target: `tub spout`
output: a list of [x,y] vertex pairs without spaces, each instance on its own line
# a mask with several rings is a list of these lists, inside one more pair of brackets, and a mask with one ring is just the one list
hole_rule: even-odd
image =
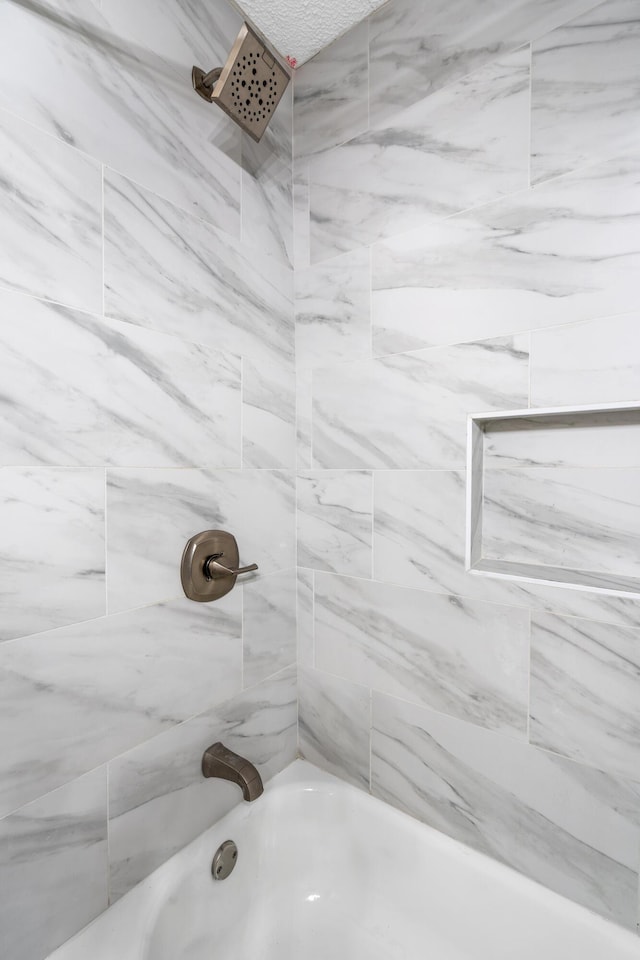
[[263,784],[260,774],[254,765],[225,747],[221,742],[217,742],[205,750],[202,760],[202,773],[205,778],[221,778],[238,784],[242,790],[244,801],[252,801],[258,798],[263,792]]

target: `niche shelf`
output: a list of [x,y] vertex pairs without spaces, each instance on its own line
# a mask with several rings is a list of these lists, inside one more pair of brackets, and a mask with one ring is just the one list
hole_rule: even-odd
[[[467,466],[466,566],[471,574],[636,598],[640,597],[640,402],[631,403],[518,410],[472,414],[468,417]],[[573,478],[592,488],[572,491]],[[609,530],[606,511],[619,513]],[[500,501],[500,491],[509,490],[504,503]],[[542,492],[539,505],[534,497]],[[609,496],[609,486],[616,488]]]

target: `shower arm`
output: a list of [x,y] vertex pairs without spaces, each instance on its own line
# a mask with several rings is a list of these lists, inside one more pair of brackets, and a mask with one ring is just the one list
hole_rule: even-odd
[[201,83],[208,88],[212,88],[221,75],[223,68],[219,67],[213,69],[207,73],[203,75],[201,79]]

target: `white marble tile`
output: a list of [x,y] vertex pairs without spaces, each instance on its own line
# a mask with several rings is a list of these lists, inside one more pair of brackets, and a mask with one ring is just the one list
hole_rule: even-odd
[[304,269],[310,265],[310,206],[308,164],[295,161],[294,166],[293,193],[294,252],[294,266],[296,270]]
[[306,666],[313,666],[314,658],[314,571],[298,567],[297,572],[297,626],[298,664]]
[[525,609],[510,607],[315,572],[315,667],[367,686],[521,738],[526,737],[529,614]]
[[309,668],[303,668],[299,673],[298,689],[299,701],[299,743],[300,755],[311,763],[347,781],[368,791],[370,768],[370,691],[366,688]]
[[101,616],[105,613],[105,553],[104,470],[2,467],[0,471],[0,558],[4,572],[0,584],[0,641],[48,630],[66,624]]
[[531,742],[566,757],[633,780],[640,780],[640,724],[637,707],[640,702],[640,631],[610,624],[538,613],[532,618],[531,662],[530,738]]
[[314,371],[313,444],[314,466],[327,468],[390,467],[396,468],[445,467],[464,467],[466,452],[466,418],[468,413],[478,410],[519,408],[528,404],[528,337],[524,335],[416,352]]
[[[65,0],[53,8],[43,0],[37,4],[5,3],[0,11],[0,105],[163,196],[238,236],[240,228],[240,131],[221,111],[213,109],[194,94],[187,71],[178,70],[155,53],[112,31],[106,19],[87,0]],[[24,72],[24,62],[38,62],[38,71]]]
[[0,815],[8,812],[168,728],[222,701],[241,689],[241,603],[238,591],[212,605],[196,604],[185,599],[70,626],[0,646]]
[[0,181],[3,187],[0,197],[0,242],[3,254],[0,264],[0,285],[89,310],[99,310],[101,306],[102,263],[101,232],[102,175],[100,164],[0,109]]
[[627,149],[640,149],[640,9],[636,0],[608,0],[545,35],[532,45],[532,76],[531,179],[536,182],[568,172],[600,158],[618,156]]
[[264,571],[265,575],[251,582],[245,580],[243,588],[243,684],[245,689],[273,675],[284,668],[296,662],[297,656],[296,622],[297,612],[297,582],[295,569],[271,573]]
[[374,578],[416,588],[540,610],[556,611],[569,616],[589,617],[630,626],[640,626],[640,601],[537,584],[474,576],[465,570],[465,477],[463,471],[379,471],[374,474]]
[[486,470],[484,476],[482,538],[482,554],[484,558],[518,563],[537,564],[629,577],[640,577],[640,559],[637,548],[637,532],[640,528],[640,469],[524,468],[516,470]]
[[293,185],[290,165],[287,169],[272,176],[268,171],[259,178],[255,178],[243,170],[242,227],[243,246],[248,250],[253,251],[253,256],[262,259],[266,256],[284,266],[290,266],[293,262],[294,251],[293,218]]
[[187,540],[204,529],[224,529],[233,533],[238,542],[241,563],[259,563],[258,577],[295,566],[295,485],[292,475],[279,471],[133,470],[108,471],[107,503],[108,507],[108,604],[111,612],[183,595],[179,575],[179,560]]
[[407,0],[390,0],[370,16],[370,106],[372,123],[378,123],[440,88],[453,82],[481,66],[541,35],[593,5],[593,0],[517,0],[506,4],[498,0],[434,0],[428,4]]
[[368,72],[368,45],[369,23],[365,20],[355,26],[296,70],[294,77],[295,154],[297,158],[307,157],[338,144],[366,131],[368,124],[369,77]]
[[274,359],[264,362],[256,362],[245,358],[242,365],[243,413],[243,466],[253,468],[295,468],[296,457],[295,386],[295,373],[291,362],[279,362]]
[[304,367],[316,367],[343,361],[363,359],[371,356],[371,340],[370,299],[371,275],[370,254],[368,249],[360,249],[303,270],[297,270],[295,280],[296,362]]
[[337,573],[350,574],[354,576],[370,577],[372,568],[372,474],[366,471],[339,471],[315,471],[299,474],[297,482],[297,498],[298,562],[301,566]]
[[0,464],[186,466],[201,462],[205,448],[207,461],[223,468],[240,465],[240,439],[241,375],[239,358],[220,354],[213,348],[182,341],[116,321],[106,321],[68,308],[0,290],[0,312],[4,318],[1,352],[3,375],[2,405],[7,414],[0,427]]
[[313,262],[413,228],[426,221],[448,216],[528,186],[529,52],[525,48],[500,59],[398,114],[388,126],[377,128],[310,160],[311,210],[311,253]]
[[[528,467],[609,468],[623,469],[640,466],[640,412],[636,410],[618,410],[590,413],[568,412],[560,417],[537,417],[532,409],[532,415],[512,420],[499,420],[488,423],[484,432],[484,463],[487,470]],[[567,383],[571,381],[571,367],[569,362],[567,372]],[[603,358],[603,380],[607,377]]]
[[640,313],[636,313],[565,326],[552,330],[534,332],[531,337],[531,402],[532,406],[579,405],[637,400],[640,396]]
[[472,725],[374,694],[372,749],[372,792],[377,796],[476,849],[506,863],[548,887],[630,928],[636,927],[637,903],[640,786],[606,775]]
[[201,756],[206,747],[219,740],[255,764],[265,782],[295,759],[297,742],[297,702],[295,669],[289,668],[276,676],[175,727],[117,758],[109,764],[110,821],[109,825],[111,900],[117,899],[171,856],[219,819],[242,799],[239,789],[235,784],[202,779]]
[[465,573],[464,552],[465,508],[465,471],[416,471],[390,470],[374,472],[373,574],[375,579],[423,589],[474,596],[479,595],[478,584]]
[[242,25],[242,16],[239,10],[224,0],[207,0],[206,4],[191,0],[137,0],[133,4],[128,0],[99,0],[104,19],[119,36],[141,44],[161,56],[177,70],[186,71],[187,77],[194,63],[205,69],[223,65]]
[[44,957],[105,910],[108,904],[107,830],[107,793],[106,768],[102,767],[15,811],[0,823],[0,919],[5,957],[15,960],[31,960]]
[[372,307],[375,352],[383,354],[551,326],[596,317],[605,317],[636,308],[640,291],[640,175],[640,162],[637,156],[605,163],[440,223],[430,224],[374,246]]
[[293,355],[293,320],[291,271],[281,266],[271,257],[256,255],[203,221],[187,213],[111,171],[105,175],[105,311],[107,315],[166,333],[214,346],[219,350],[263,360],[274,357],[287,358]]
[[313,403],[312,392],[312,369],[296,369],[296,425],[297,447],[297,464],[299,469],[308,469],[313,466],[312,449],[312,407]]

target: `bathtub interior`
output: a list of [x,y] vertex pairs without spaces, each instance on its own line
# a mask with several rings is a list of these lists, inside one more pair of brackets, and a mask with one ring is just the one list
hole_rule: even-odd
[[[632,934],[426,826],[301,761],[297,762],[271,781],[259,803],[241,805],[139,885],[85,931],[51,956],[51,960],[212,960],[300,960],[422,960],[427,957],[446,960],[556,960],[640,960],[640,942]],[[234,839],[239,849],[238,866],[224,882],[214,882],[209,871],[215,848],[225,839]]]

